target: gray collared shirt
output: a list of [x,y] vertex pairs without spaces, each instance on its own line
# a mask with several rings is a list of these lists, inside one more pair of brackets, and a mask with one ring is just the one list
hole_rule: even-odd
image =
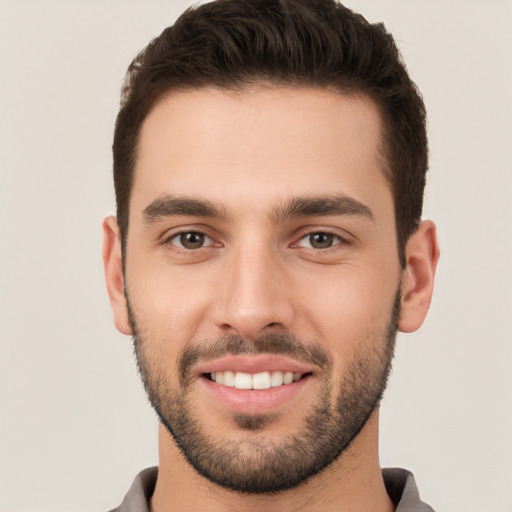
[[[435,512],[430,506],[421,501],[414,477],[412,473],[406,470],[398,468],[388,468],[382,470],[385,484],[388,494],[396,506],[395,512]],[[158,467],[151,467],[144,470],[138,474],[120,506],[110,512],[149,512],[149,502],[155,487],[158,471]]]

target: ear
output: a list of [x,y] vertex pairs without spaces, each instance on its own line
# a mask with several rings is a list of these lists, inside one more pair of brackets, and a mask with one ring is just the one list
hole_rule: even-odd
[[103,259],[106,283],[116,327],[122,334],[131,335],[131,330],[128,316],[126,300],[124,292],[124,281],[122,259],[121,244],[119,228],[115,217],[110,216],[105,219],[103,223]]
[[403,332],[412,332],[417,330],[422,324],[427,314],[430,304],[432,295],[436,268],[440,253],[436,235],[436,227],[432,221],[422,221],[417,230],[409,239],[406,246],[406,267],[403,271],[401,289],[402,294],[400,318],[398,324],[399,330]]

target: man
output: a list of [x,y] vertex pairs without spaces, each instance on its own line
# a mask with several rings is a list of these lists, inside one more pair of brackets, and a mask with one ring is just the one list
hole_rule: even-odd
[[420,220],[427,162],[424,103],[407,73],[390,34],[332,0],[220,0],[188,10],[141,53],[129,68],[114,137],[114,175],[118,214],[104,222],[104,257],[107,285],[118,330],[133,337],[138,366],[150,401],[159,417],[160,466],[140,473],[118,511],[224,510],[423,511],[433,510],[420,501],[413,476],[405,470],[380,470],[378,458],[378,408],[389,374],[397,329],[407,333],[420,328],[429,307],[439,252],[433,222]]

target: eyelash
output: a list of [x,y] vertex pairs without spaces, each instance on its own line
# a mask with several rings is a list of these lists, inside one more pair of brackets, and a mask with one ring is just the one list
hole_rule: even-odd
[[[198,229],[182,230],[172,234],[164,239],[162,243],[166,245],[172,245],[173,249],[183,252],[188,253],[213,246],[221,247],[221,243],[216,243],[215,240],[202,230]],[[350,245],[350,241],[338,233],[328,229],[321,230],[313,230],[302,235],[297,241],[293,243],[289,246],[293,248],[300,247],[309,250],[324,252],[339,245],[345,246]],[[324,235],[335,238],[335,242],[326,247],[308,247],[300,244],[302,242],[316,235]],[[185,235],[192,235],[192,234],[204,237],[202,243],[199,247],[191,248],[184,247],[182,243],[180,245],[172,240]],[[204,246],[204,238],[211,240],[211,242]]]
[[[317,230],[310,231],[301,236],[298,241],[293,243],[291,247],[302,247],[306,249],[318,251],[326,251],[330,249],[339,245],[345,246],[350,245],[350,241],[345,237],[341,236],[339,233],[332,230],[326,229],[321,229]],[[325,248],[306,247],[301,245],[300,246],[301,242],[306,240],[315,235],[326,235],[334,238],[335,242],[331,245]]]
[[[186,252],[194,251],[208,247],[216,244],[213,238],[203,231],[199,229],[191,229],[189,230],[183,230],[172,234],[164,239],[163,243],[167,245],[171,245],[178,250]],[[188,235],[190,234],[198,235],[207,238],[213,242],[206,245],[202,245],[196,248],[187,248],[172,242],[175,239],[184,235]]]

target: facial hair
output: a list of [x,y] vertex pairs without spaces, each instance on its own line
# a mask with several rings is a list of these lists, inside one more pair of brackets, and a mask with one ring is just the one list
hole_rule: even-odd
[[[341,456],[360,432],[379,403],[386,387],[393,357],[400,307],[400,293],[397,292],[387,328],[375,339],[363,340],[337,389],[332,386],[334,369],[331,355],[320,343],[302,340],[285,332],[269,334],[250,340],[234,335],[225,336],[216,340],[190,343],[184,348],[178,360],[179,385],[174,387],[170,385],[169,371],[156,354],[152,353],[127,297],[128,308],[138,368],[150,403],[187,461],[199,474],[223,488],[246,494],[271,494],[296,487],[320,472]],[[243,442],[244,449],[228,437],[214,436],[206,430],[201,419],[194,415],[189,396],[194,381],[193,368],[199,361],[203,362],[227,355],[241,354],[277,354],[314,365],[320,378],[319,393],[301,431],[278,442],[252,436]],[[252,432],[263,431],[280,418],[276,413],[264,414],[235,414],[232,418],[239,429]]]

